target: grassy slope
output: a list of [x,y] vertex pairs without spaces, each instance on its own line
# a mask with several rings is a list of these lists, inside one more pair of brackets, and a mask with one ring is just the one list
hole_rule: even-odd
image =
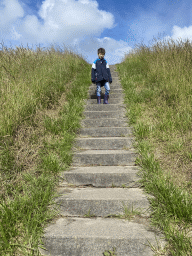
[[[49,207],[54,196],[55,187],[58,181],[57,177],[59,172],[68,168],[71,162],[71,149],[83,110],[83,101],[87,96],[87,90],[90,83],[90,66],[79,57],[71,53],[63,54],[51,48],[46,54],[39,49],[35,53],[23,48],[19,48],[15,51],[10,50],[4,53],[0,53],[1,86],[0,91],[1,102],[0,125],[0,181],[2,185],[0,195],[0,255],[38,255],[38,246],[44,225],[54,216],[54,212]],[[129,55],[122,64],[118,65],[121,81],[126,93],[125,101],[130,121],[134,127],[139,154],[138,164],[143,167],[142,180],[146,190],[156,196],[151,205],[155,208],[152,221],[163,230],[169,243],[166,251],[172,255],[191,255],[192,250],[188,232],[191,228],[192,209],[191,204],[191,113],[191,58],[192,52],[190,44],[180,44],[179,48],[170,42],[168,46],[157,44],[152,51],[145,47],[139,48],[136,54]]]
[[192,209],[191,183],[192,149],[192,138],[191,134],[192,120],[192,46],[187,42],[180,42],[177,44],[172,41],[161,43],[157,43],[151,49],[144,46],[138,47],[137,51],[127,56],[123,62],[118,67],[122,85],[125,90],[125,102],[127,106],[127,111],[131,124],[133,125],[137,142],[136,146],[139,153],[138,163],[143,169],[141,175],[143,184],[147,192],[154,194],[155,198],[152,202],[152,206],[154,210],[152,222],[163,230],[167,240],[169,241],[165,254],[174,255],[192,255],[191,235]]
[[58,181],[58,173],[67,169],[71,162],[72,157],[71,148],[82,116],[84,101],[87,97],[87,91],[90,84],[90,65],[80,57],[72,53],[67,52],[63,53],[52,48],[47,50],[46,52],[39,49],[35,52],[24,48],[19,48],[16,50],[9,49],[5,52],[0,52],[0,92],[1,102],[0,125],[0,180],[1,184],[0,201],[0,255],[38,255],[38,247],[44,226],[56,213],[48,207],[52,202],[56,185]]

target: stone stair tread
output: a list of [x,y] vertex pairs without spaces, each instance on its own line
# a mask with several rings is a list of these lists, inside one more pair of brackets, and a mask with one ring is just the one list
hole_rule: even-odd
[[150,207],[149,202],[147,197],[140,188],[91,188],[93,187],[79,188],[80,187],[75,188],[67,187],[68,188],[59,187],[58,189],[59,197],[55,199],[56,204],[58,204],[60,209],[60,214],[64,216],[83,216],[89,212],[95,216],[100,216],[105,217],[111,215],[120,214],[124,214],[124,207],[130,210],[136,210],[140,211],[143,216],[149,216],[150,211]]
[[131,149],[133,148],[133,144],[134,140],[130,138],[126,137],[89,137],[85,138],[77,138],[74,144],[74,149],[79,149],[77,148],[84,149],[93,149],[100,150],[98,149],[105,150],[109,150],[113,149],[115,150],[119,149],[123,150],[122,149],[126,150]]
[[[117,94],[113,93],[112,92],[109,96],[109,102],[110,100],[110,99],[115,98],[113,99],[120,100],[118,99],[123,99],[124,97],[122,93]],[[97,98],[96,94],[91,95],[88,96],[90,100],[90,98],[93,99],[97,99]],[[104,95],[103,93],[101,96],[101,99],[103,99]]]
[[[123,88],[119,86],[120,87],[115,86],[112,86],[109,88],[112,90],[110,91],[117,92],[122,92],[125,90]],[[94,86],[88,88],[90,89],[88,90],[89,92],[92,91],[96,91],[96,86],[92,87]],[[101,88],[101,90],[105,92],[105,88]],[[111,88],[113,89],[110,88],[113,87]]]
[[84,155],[108,155],[115,154],[113,155],[121,154],[119,155],[124,154],[128,154],[137,152],[133,149],[127,150],[128,151],[124,150],[95,150],[87,149],[89,150],[84,150],[74,153],[77,155],[81,155],[79,154]]
[[[146,225],[127,221],[127,220],[114,219],[92,218],[94,219],[88,218],[80,218],[74,217],[69,219],[65,218],[59,218],[56,223],[46,228],[46,232],[50,231],[49,232],[49,236],[54,236],[52,237],[58,236],[63,237],[68,236],[73,237],[85,237],[87,238],[92,237],[96,237],[98,236],[103,238],[105,237],[109,238],[110,237],[114,239],[116,238],[121,240],[122,238],[127,236],[130,238],[144,238],[143,231],[147,229]],[[63,232],[62,228],[72,226]],[[137,235],[134,230],[140,231]],[[74,228],[75,226],[79,226],[79,228]]]
[[[150,230],[146,220],[143,220],[144,224],[117,219],[110,219],[94,218],[90,219],[86,218],[76,218],[60,218],[54,223],[45,229],[45,233],[43,241],[50,254],[44,250],[41,250],[42,255],[62,256],[66,255],[67,256],[102,256],[105,251],[116,249],[116,254],[119,256],[153,256],[154,254],[149,245],[149,241],[153,245],[157,245],[156,238],[161,236],[157,232],[155,233]],[[142,222],[138,218],[138,222]]]
[[[122,109],[112,110],[105,110],[105,109],[102,111],[102,114],[105,114],[103,112],[106,112],[107,114],[111,112],[112,113],[117,112],[115,113],[120,113],[125,112],[125,110],[123,107]],[[82,113],[86,114],[87,113],[92,113],[96,114],[101,113],[101,111],[99,110],[86,110]],[[110,107],[111,106],[107,104],[106,103],[107,106],[106,105],[106,109],[108,107],[109,109]],[[102,106],[105,105],[104,103],[103,105],[101,104],[102,108],[104,107]]]
[[112,174],[116,173],[120,175],[125,173],[137,173],[139,169],[139,167],[137,166],[102,166],[96,167],[92,166],[90,167],[72,167],[69,171],[65,171],[62,173],[63,175],[71,173],[88,173],[99,174],[97,173],[106,174]]
[[[118,89],[117,88],[115,89],[110,90],[109,98],[112,94],[115,94],[122,95],[124,91],[123,90],[122,88]],[[89,90],[88,93],[90,94],[94,93],[92,94],[96,94],[96,90]],[[102,94],[106,94],[105,93],[104,89],[103,91],[101,91]]]
[[102,140],[100,141],[107,140],[130,140],[130,138],[126,137],[104,137],[106,138],[100,137],[98,137],[94,138],[96,137],[91,138],[93,137],[81,138],[80,137],[76,139],[76,141],[81,140],[99,140],[97,141]]
[[93,119],[90,118],[82,120],[81,125],[81,127],[87,128],[90,127],[88,128],[95,127],[127,127],[128,125],[127,120],[124,118],[118,118],[120,119],[114,118],[105,118]]
[[125,108],[124,106],[119,104],[120,105],[114,104],[96,104],[98,105],[87,104],[85,107],[85,111],[119,111],[123,110],[124,112]]
[[[123,105],[125,104],[119,105],[113,103],[111,104],[97,104],[98,108],[99,107],[103,106],[105,108],[106,106],[106,108],[110,106],[111,107],[116,107],[122,109],[120,108],[124,109],[127,108]],[[85,107],[89,106],[89,105],[88,103]],[[90,105],[91,105],[91,104],[90,103]]]
[[[114,82],[111,84],[110,83],[110,88],[116,89],[117,88],[118,89],[119,88],[123,89],[119,80],[120,79],[115,78]],[[97,89],[95,88],[97,88],[96,84],[91,84],[89,88]],[[100,88],[104,90],[105,90],[104,86],[102,87]]]
[[86,119],[86,123],[88,121],[94,121],[92,120],[96,121],[94,120],[100,121],[98,120],[105,121],[103,120],[110,121],[118,121],[119,119],[120,122],[125,121],[123,122],[128,123],[128,122],[126,117],[119,117],[118,119],[114,117],[110,117],[106,118],[104,117],[100,117],[102,118],[86,118],[81,121],[85,121]]
[[[110,93],[114,91],[116,92],[120,92],[118,93],[122,92],[123,94],[124,90],[124,87],[123,89],[120,83],[116,84],[118,85],[112,84],[111,83],[110,89]],[[95,84],[94,86],[90,86],[88,90],[88,94],[90,91],[96,92],[97,87]],[[101,87],[101,93],[105,93],[105,88],[103,87]]]
[[121,165],[134,165],[134,164],[136,157],[136,153],[135,151],[130,149],[131,150],[91,150],[89,149],[87,150],[79,152],[78,150],[75,154],[74,153],[72,166],[88,166],[93,165],[100,166],[112,166],[112,165],[116,166]]
[[107,137],[102,138],[104,137],[86,137],[88,138],[84,137],[82,138],[80,137],[76,139],[76,143],[78,141],[86,141],[84,140],[89,141],[98,141],[98,143],[100,143],[105,140],[106,141],[115,141],[113,142],[118,141],[132,141],[132,139],[128,137],[109,137],[105,136]]
[[[117,105],[121,104],[121,106],[123,102],[123,98],[118,98],[118,100],[115,98],[111,98],[113,99],[109,99],[109,105],[112,104],[116,104]],[[87,99],[87,104],[93,105],[91,104],[97,104],[97,100],[96,97],[92,99]]]
[[69,200],[75,200],[73,199],[80,200],[108,200],[117,201],[115,200],[122,201],[127,201],[127,200],[131,201],[140,200],[144,199],[147,200],[147,196],[143,193],[142,189],[138,188],[94,188],[90,187],[82,188],[73,188],[69,187],[66,189],[60,188],[60,191],[61,195],[59,196],[57,201],[58,201],[62,198]]
[[[121,83],[116,84],[118,85],[112,84],[110,86],[111,91],[116,90],[122,90],[123,91],[124,90],[120,84]],[[88,92],[92,90],[95,91],[96,89],[96,85],[91,86],[93,85],[91,85],[89,88]],[[101,88],[102,92],[105,92],[105,88]]]
[[66,187],[67,185],[66,181],[71,184],[78,185],[76,186],[85,185],[91,185],[95,187],[110,187],[114,186],[119,187],[139,187],[140,185],[138,181],[139,181],[138,170],[139,170],[137,166],[98,166],[96,167],[93,166],[89,167],[80,167],[72,168],[68,171],[63,172],[60,174],[61,180],[59,185],[62,186]]
[[97,127],[93,128],[81,128],[79,131],[79,133],[80,137],[84,136],[101,137],[110,137],[108,136],[115,137],[119,137],[132,136],[132,129],[128,127]]
[[[153,245],[157,248],[157,241],[163,238],[160,232],[151,227],[148,220],[151,214],[151,207],[148,199],[153,197],[145,193],[140,186],[139,167],[135,165],[136,153],[132,146],[134,139],[132,128],[128,127],[128,121],[126,115],[126,108],[124,104],[124,91],[114,65],[110,66],[113,82],[110,86],[109,104],[103,104],[105,89],[102,87],[101,98],[101,105],[97,104],[96,85],[92,84],[89,88],[85,102],[84,114],[85,118],[81,123],[81,127],[78,131],[78,136],[74,143],[73,152],[73,159],[70,170],[60,173],[60,181],[57,190],[58,196],[54,199],[59,208],[60,218],[56,220],[46,228],[42,241],[46,250],[40,250],[41,255],[60,256],[103,256],[105,251],[116,249],[115,255],[122,256],[153,256],[154,253],[149,245]],[[130,221],[126,220],[118,219],[117,216],[123,216],[126,211],[132,211],[136,210],[141,213],[135,214]]]
[[125,117],[125,111],[123,110],[118,110],[114,111],[84,111],[84,113],[83,113],[86,119],[89,118],[93,119],[108,118],[120,118]]

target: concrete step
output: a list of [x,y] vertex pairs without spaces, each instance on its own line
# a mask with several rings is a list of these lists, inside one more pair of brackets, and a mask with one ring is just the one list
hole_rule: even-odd
[[[110,106],[112,104],[117,104],[118,106],[118,104],[122,105],[123,103],[123,97],[121,98],[110,98],[108,101]],[[87,105],[97,104],[97,100],[96,97],[93,99],[89,99],[86,101]],[[103,105],[103,98],[101,102]]]
[[99,166],[95,167],[80,167],[72,168],[68,171],[62,172],[60,175],[65,181],[60,183],[60,186],[64,186],[66,185],[66,180],[69,184],[73,184],[78,186],[83,185],[91,185],[95,187],[112,187],[110,186],[121,187],[123,186],[128,187],[138,187],[139,185],[138,180],[139,182],[138,170],[140,169],[136,166]]
[[[123,94],[121,93],[117,94],[113,93],[110,93],[109,96],[109,101],[111,99],[115,99],[113,98],[118,99],[123,99]],[[93,95],[89,95],[88,98],[91,99],[97,99],[97,98],[96,94],[91,94]],[[104,98],[104,94],[102,94],[101,97],[102,100]]]
[[[114,94],[124,93],[124,90],[119,86],[115,87],[115,86],[111,88],[110,89],[110,94],[109,95],[113,93]],[[96,94],[96,88],[90,87],[89,86],[88,95],[92,94]],[[105,93],[105,88],[101,88],[101,94],[104,95]]]
[[97,138],[77,138],[74,144],[74,150],[77,149],[83,149],[87,150],[91,149],[98,150],[127,150],[132,149],[132,145],[134,141],[133,139],[125,137],[99,137]]
[[125,150],[86,150],[84,151],[78,152],[77,151],[73,157],[73,162],[72,166],[100,166],[98,165],[107,166],[111,166],[126,165],[133,166],[136,158],[136,153],[132,150],[127,151]]
[[85,110],[88,111],[119,111],[123,110],[124,112],[125,108],[124,106],[119,104],[120,105],[114,104],[99,104],[91,105],[87,104],[85,107]]
[[125,206],[129,210],[136,210],[140,211],[144,215],[149,215],[150,209],[149,210],[150,205],[147,197],[140,188],[94,188],[90,187],[82,188],[60,187],[58,189],[59,197],[54,200],[59,206],[61,216],[80,216],[82,217],[89,212],[92,215],[99,217],[106,217],[110,215],[121,215],[125,213]]
[[[112,84],[108,85],[110,86],[110,89],[123,89],[123,87],[122,86],[119,78],[114,78]],[[93,89],[93,90],[97,88],[96,84],[91,84],[89,88],[89,89]],[[103,90],[105,90],[104,86],[100,88]]]
[[[110,85],[110,90],[113,91],[118,90],[123,92],[124,90],[121,85],[121,84],[117,82]],[[90,85],[88,92],[92,91],[96,91],[97,86],[95,85]],[[102,94],[103,93],[105,92],[105,88],[103,87],[101,87]]]
[[[113,94],[117,95],[115,94],[119,95],[117,94],[122,94],[123,93],[122,89],[111,89],[109,93],[109,96]],[[96,96],[96,90],[94,89],[93,91],[92,89],[88,91],[88,95],[94,95],[95,94]],[[105,94],[105,90],[102,90],[101,93],[102,94],[104,95]]]
[[71,218],[58,218],[55,223],[53,223],[45,229],[45,234],[43,240],[46,251],[41,249],[41,255],[64,256],[103,256],[105,251],[116,249],[115,255],[122,256],[153,256],[154,254],[149,245],[157,246],[156,238],[160,239],[160,235],[156,232],[152,231],[152,229],[149,225],[146,219],[135,218],[135,222],[130,222],[126,220],[115,219],[107,218],[109,219],[95,218],[90,219],[86,218]]
[[90,137],[88,136],[97,137],[123,137],[132,135],[132,129],[127,127],[97,127],[93,128],[81,128],[79,131],[80,138],[81,137]]
[[[58,197],[54,200],[60,207],[60,216],[65,216],[64,218],[60,218],[46,228],[43,240],[46,250],[40,250],[42,255],[63,256],[102,256],[107,251],[116,249],[114,255],[123,256],[153,256],[154,254],[149,245],[150,244],[157,247],[157,240],[159,244],[160,235],[151,228],[149,224],[148,219],[151,213],[148,199],[139,186],[138,168],[135,164],[136,152],[131,148],[133,139],[131,129],[125,126],[126,122],[124,116],[125,112],[121,108],[124,101],[124,95],[117,72],[115,72],[115,65],[110,66],[113,79],[109,100],[109,105],[97,105],[97,101],[95,92],[96,86],[94,85],[90,86],[85,114],[86,118],[82,123],[86,128],[79,129],[79,138],[77,139],[73,149],[74,152],[73,163],[70,170],[61,174],[62,182],[60,182],[58,189]],[[122,215],[126,212],[133,211],[131,209],[140,211],[143,214],[134,216],[131,221],[115,218],[118,214]],[[104,95],[104,88],[102,88],[102,99]],[[78,151],[81,147],[85,151]],[[86,217],[97,216],[93,218],[84,218]],[[108,216],[112,218],[99,218]]]
[[125,111],[123,108],[122,110],[116,111],[84,111],[84,113],[83,113],[85,117],[86,118],[95,119],[100,118],[98,119],[103,118],[121,118],[125,117]]
[[[111,90],[109,96],[110,97],[115,95],[117,98],[120,94],[121,97],[123,94],[123,93],[124,92],[120,91]],[[96,95],[96,92],[93,90],[89,92],[89,95],[91,95],[89,96]],[[104,90],[101,94],[102,97],[104,97],[105,92]]]
[[[116,84],[112,85],[111,83],[110,87],[111,91],[119,93],[121,92],[121,94],[124,90],[120,85],[118,86],[114,85]],[[91,91],[96,91],[97,87],[96,85],[92,86],[93,85],[90,86],[88,91],[90,92]],[[104,92],[105,92],[105,87],[103,87],[105,86],[101,87],[101,91]]]
[[[110,95],[111,93],[116,94],[123,93],[124,90],[120,87],[119,88],[115,87],[110,88],[111,90],[110,91]],[[97,93],[96,92],[96,88],[89,88],[89,89],[88,93],[91,94]],[[105,93],[105,88],[101,88],[101,93],[105,94],[103,93]]]
[[98,119],[83,119],[81,123],[81,126],[85,128],[100,127],[127,127],[128,124],[127,123],[125,118],[118,119],[114,118],[102,118]]
[[112,79],[113,83],[115,79],[116,79],[120,80],[120,77],[119,77],[117,72],[112,72]]

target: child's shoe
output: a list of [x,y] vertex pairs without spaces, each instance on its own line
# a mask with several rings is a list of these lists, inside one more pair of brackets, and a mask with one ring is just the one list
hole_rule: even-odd
[[109,95],[104,95],[104,99],[103,104],[109,104],[108,101]]
[[97,104],[101,104],[101,96],[97,96]]

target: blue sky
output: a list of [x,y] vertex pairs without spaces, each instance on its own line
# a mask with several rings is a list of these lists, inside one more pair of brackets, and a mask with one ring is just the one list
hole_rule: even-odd
[[117,0],[45,0],[0,0],[0,42],[3,41],[6,46],[29,45],[34,47],[40,44],[43,48],[52,44],[61,46],[65,46],[80,54],[91,64],[97,56],[97,49],[103,46],[106,50],[106,58],[109,64],[113,64],[121,62],[125,54],[134,48],[136,44],[144,43],[148,45],[152,42],[153,38],[171,38],[175,40],[180,39],[192,39],[192,1],[188,0],[137,0],[133,1]]

